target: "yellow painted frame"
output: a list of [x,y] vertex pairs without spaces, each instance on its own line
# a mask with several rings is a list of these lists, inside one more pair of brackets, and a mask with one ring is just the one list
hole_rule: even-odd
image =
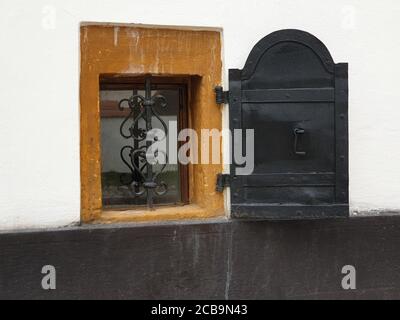
[[90,25],[81,25],[81,66],[80,89],[81,157],[81,222],[116,222],[208,218],[224,215],[224,206],[223,195],[215,191],[216,175],[222,171],[222,164],[199,164],[190,166],[190,205],[182,207],[171,207],[158,209],[150,212],[145,210],[109,211],[102,209],[101,179],[100,109],[99,104],[99,80],[101,75],[108,74],[135,75],[150,74],[168,76],[186,76],[191,79],[190,84],[189,122],[191,127],[199,133],[203,129],[222,129],[222,114],[215,100],[213,88],[221,83],[222,62],[221,57],[221,35],[220,31],[179,29],[156,27],[113,25]]

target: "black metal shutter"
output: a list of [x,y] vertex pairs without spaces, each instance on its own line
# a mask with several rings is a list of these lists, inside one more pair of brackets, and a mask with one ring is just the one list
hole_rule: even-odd
[[250,175],[236,175],[237,166],[233,154],[237,141],[233,141],[232,162],[230,176],[231,198],[231,213],[233,218],[292,219],[349,216],[348,195],[348,65],[344,63],[335,64],[325,45],[311,34],[297,30],[281,30],[266,36],[252,50],[243,70],[234,69],[229,71],[229,104],[231,129],[255,129],[255,163],[254,172]]

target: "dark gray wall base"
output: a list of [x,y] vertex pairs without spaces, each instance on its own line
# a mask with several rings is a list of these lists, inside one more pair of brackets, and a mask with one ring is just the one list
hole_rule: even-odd
[[[279,222],[240,222],[218,221],[155,225],[111,226],[106,227],[90,226],[71,228],[65,230],[0,234],[0,299],[24,298],[45,299],[65,298],[70,299],[282,299],[363,299],[367,298],[390,299],[400,299],[400,217],[372,217],[334,220]],[[43,265],[55,265],[57,272],[57,290],[45,292],[41,287]],[[344,291],[341,287],[343,265],[354,265],[357,270],[357,291]]]

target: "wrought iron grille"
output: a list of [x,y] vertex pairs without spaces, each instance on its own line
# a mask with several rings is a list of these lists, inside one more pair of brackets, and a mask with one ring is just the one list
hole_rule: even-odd
[[[124,139],[131,140],[131,144],[123,146],[120,152],[121,160],[129,169],[130,173],[127,180],[125,175],[121,175],[120,179],[122,184],[130,187],[134,196],[146,196],[147,205],[150,209],[154,209],[154,196],[164,196],[168,191],[168,185],[163,181],[159,179],[161,174],[166,167],[168,160],[167,154],[161,150],[152,151],[151,147],[154,142],[158,141],[158,136],[151,137],[150,133],[154,127],[154,121],[159,121],[164,131],[164,140],[168,135],[168,128],[165,122],[157,112],[154,107],[167,108],[168,104],[166,98],[161,95],[156,95],[152,96],[152,86],[151,77],[146,77],[145,82],[145,94],[144,96],[133,93],[131,97],[127,99],[122,99],[119,103],[119,108],[121,111],[128,106],[130,110],[129,114],[123,121],[120,126],[120,134]],[[157,172],[153,169],[156,164],[155,160],[162,151],[166,163],[159,164],[160,168]]]

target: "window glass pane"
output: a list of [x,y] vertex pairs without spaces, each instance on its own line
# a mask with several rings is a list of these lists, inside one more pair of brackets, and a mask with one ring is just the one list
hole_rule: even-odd
[[[146,205],[146,193],[142,187],[138,187],[132,180],[139,182],[144,182],[140,175],[135,168],[133,174],[121,157],[121,150],[126,146],[130,146],[137,150],[146,145],[146,141],[137,141],[132,138],[126,139],[120,133],[121,124],[129,116],[130,110],[127,104],[123,104],[122,112],[118,107],[120,101],[129,98],[134,94],[145,95],[144,90],[101,90],[100,95],[101,121],[101,136],[102,150],[101,154],[102,164],[102,184],[103,206]],[[159,174],[156,182],[160,183],[164,182],[168,187],[165,195],[154,195],[154,204],[176,204],[181,202],[181,198],[179,164],[167,164],[165,168],[160,164],[155,164],[152,169],[154,174]],[[154,108],[166,125],[169,133],[175,128],[174,137],[177,133],[178,115],[180,103],[180,97],[179,88],[173,89],[152,90],[152,95],[163,95],[169,104],[164,108],[158,104]],[[131,126],[137,136],[141,129],[146,129],[145,119],[140,119],[134,127],[132,115],[123,128],[123,132],[128,135]],[[142,174],[146,174],[146,165],[136,156],[134,161],[137,167],[141,168]],[[152,122],[152,128],[164,129],[160,121],[153,115]],[[123,153],[125,159],[130,164],[130,149],[126,148]],[[166,138],[168,159],[169,142]],[[140,111],[136,110],[134,116],[136,118]],[[175,126],[171,126],[171,121],[175,121]],[[171,143],[177,144],[177,140]]]

